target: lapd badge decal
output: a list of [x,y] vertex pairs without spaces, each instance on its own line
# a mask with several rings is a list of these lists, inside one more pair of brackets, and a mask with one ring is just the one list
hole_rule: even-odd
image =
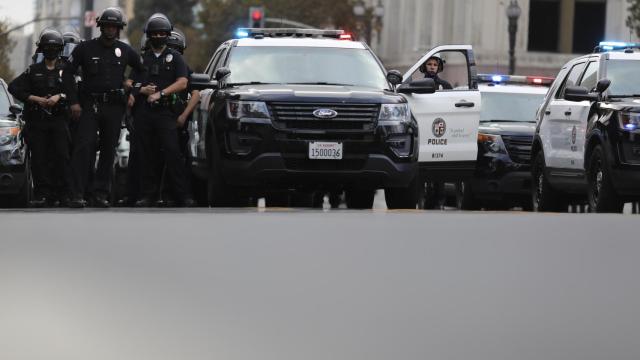
[[571,141],[573,145],[575,145],[577,137],[577,130],[576,126],[573,126],[572,132],[571,135]]
[[432,126],[432,132],[435,137],[439,138],[443,136],[445,134],[446,130],[446,122],[441,118],[436,118],[433,123]]
[[173,59],[173,55],[171,54],[167,54],[165,60],[167,63],[171,63]]
[[117,57],[121,57],[122,53],[120,48],[116,48],[115,51],[116,58]]

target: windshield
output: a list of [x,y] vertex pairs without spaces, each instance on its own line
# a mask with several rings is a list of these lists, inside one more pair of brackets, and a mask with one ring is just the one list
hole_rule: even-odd
[[316,47],[264,47],[236,47],[232,49],[229,67],[231,74],[228,83],[232,84],[256,82],[260,83],[313,84],[339,84],[384,89],[389,88],[385,75],[378,63],[369,51],[365,49],[355,49]]
[[530,94],[482,92],[481,93],[481,113],[480,117],[481,121],[513,121],[534,122],[537,108],[543,102],[544,94]]
[[638,82],[638,78],[640,75],[640,61],[636,60],[607,60],[606,76],[611,82],[609,89],[609,96],[636,95],[640,95],[640,82]]
[[5,116],[11,113],[9,109],[10,105],[9,96],[5,89],[1,84],[0,87],[0,116]]

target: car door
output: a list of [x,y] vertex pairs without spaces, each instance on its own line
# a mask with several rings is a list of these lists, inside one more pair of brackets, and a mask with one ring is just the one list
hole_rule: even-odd
[[[207,155],[206,157],[205,132],[209,114],[209,110],[211,97],[216,90],[210,88],[200,91],[200,100],[192,115],[192,120],[189,124],[188,130],[189,136],[189,145],[188,147],[191,158],[201,163],[206,163]],[[229,48],[225,46],[221,46],[214,54],[205,71],[211,79],[216,70],[224,60]]]
[[570,169],[571,165],[571,160],[572,138],[573,128],[575,124],[570,117],[573,115],[575,103],[568,101],[564,99],[564,92],[567,86],[576,86],[585,66],[585,61],[580,61],[573,65],[549,104],[546,109],[544,115],[544,120],[540,128],[540,136],[543,140],[543,147],[545,158],[545,163],[547,167],[558,169]]
[[[571,109],[570,121],[573,125],[571,131],[569,158],[569,162],[568,167],[579,172],[584,171],[584,154],[589,113],[592,105],[592,101],[582,101],[580,102],[573,102]],[[586,88],[590,91],[594,91],[598,80],[598,75],[599,63],[597,58],[593,58],[587,64],[584,72],[578,85]]]
[[446,180],[459,180],[460,171],[472,172],[475,168],[477,153],[477,137],[480,115],[481,99],[477,84],[475,62],[471,45],[442,45],[434,48],[425,54],[403,77],[403,83],[407,84],[424,76],[420,68],[428,59],[437,54],[445,61],[444,70],[438,75],[452,84],[452,90],[440,89],[431,94],[403,94],[408,101],[413,115],[419,126],[419,160],[421,169],[427,168],[431,176]]

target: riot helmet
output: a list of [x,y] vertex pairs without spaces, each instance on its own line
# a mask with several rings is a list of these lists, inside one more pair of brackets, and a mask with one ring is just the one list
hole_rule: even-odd
[[64,46],[64,40],[62,35],[57,29],[48,28],[43,30],[40,34],[39,39],[36,43],[38,51],[42,53],[45,59],[49,60],[53,60],[60,56]]
[[148,38],[151,46],[156,49],[159,49],[166,45],[167,39],[170,35],[173,27],[169,19],[163,14],[159,13],[155,13],[147,20],[144,31]]
[[[430,56],[419,68],[421,72],[428,76],[433,77],[434,77],[439,73],[443,71],[445,62],[440,56],[439,54],[435,54],[431,56]],[[427,64],[430,60],[434,60],[437,61],[438,65],[437,69],[435,72],[427,70]]]
[[115,7],[109,7],[104,10],[100,16],[96,19],[96,23],[97,27],[101,27],[105,25],[114,25],[121,30],[126,24],[123,13],[119,8]]
[[78,33],[73,31],[69,31],[62,34],[64,41],[64,48],[61,56],[66,59],[70,57],[72,53],[75,48],[82,40]]
[[182,54],[186,48],[186,38],[184,34],[179,30],[178,29],[174,29],[171,33],[169,37],[167,39],[167,46],[181,53]]

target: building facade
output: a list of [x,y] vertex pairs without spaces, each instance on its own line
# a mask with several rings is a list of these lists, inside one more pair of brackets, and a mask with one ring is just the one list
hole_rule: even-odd
[[[508,25],[506,10],[510,0],[381,0],[384,7],[383,27],[378,39],[371,44],[388,68],[406,69],[412,65],[429,49],[440,44],[473,44],[479,72],[507,73],[509,64]],[[590,52],[602,40],[637,41],[625,24],[628,4],[626,0],[517,0],[521,11],[516,39],[516,74],[555,75],[561,66],[575,56]]]

